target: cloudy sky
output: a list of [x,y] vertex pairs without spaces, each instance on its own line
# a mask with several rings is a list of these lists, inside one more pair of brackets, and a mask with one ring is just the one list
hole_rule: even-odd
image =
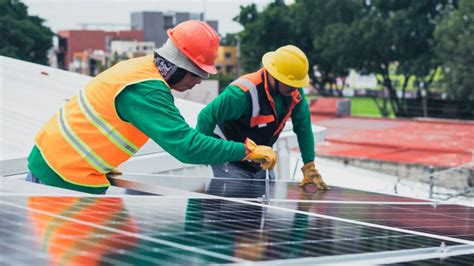
[[126,28],[130,23],[130,13],[138,11],[175,11],[198,12],[205,12],[206,19],[219,21],[219,33],[223,35],[240,31],[242,27],[231,19],[239,13],[241,5],[248,5],[255,2],[261,11],[272,0],[160,0],[22,0],[28,7],[28,11],[30,15],[36,15],[46,20],[45,25],[49,26],[55,32],[59,30],[84,28],[84,24],[87,24],[87,29],[97,29],[99,23],[103,29],[110,30],[117,30]]

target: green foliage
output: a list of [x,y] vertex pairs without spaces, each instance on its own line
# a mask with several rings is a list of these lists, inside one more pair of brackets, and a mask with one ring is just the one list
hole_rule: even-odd
[[[297,0],[288,6],[281,0],[276,0],[259,13],[254,5],[241,7],[241,13],[234,19],[245,27],[240,33],[242,61],[244,69],[250,72],[260,66],[261,56],[266,52],[286,44],[293,44],[301,48],[307,55],[310,62],[310,75],[313,85],[320,94],[331,94],[336,82],[336,78],[347,76],[351,68],[362,74],[375,74],[380,85],[388,95],[389,104],[378,104],[383,115],[393,112],[400,116],[408,114],[405,98],[405,91],[410,89],[427,90],[429,95],[434,83],[445,77],[445,83],[454,99],[473,99],[473,60],[474,38],[472,38],[474,17],[473,12],[474,0],[461,0],[459,11],[454,12],[458,6],[458,0]],[[443,76],[439,71],[441,64],[446,72]],[[397,90],[401,90],[402,97],[397,97]]]
[[[363,73],[376,73],[379,81],[390,95],[390,103],[393,110],[399,115],[404,115],[404,97],[398,99],[389,71],[389,66],[397,63],[397,74],[405,76],[404,80],[409,81],[412,76],[420,78],[417,84],[422,84],[426,90],[433,81],[437,64],[434,58],[431,42],[436,24],[436,19],[443,11],[443,7],[450,6],[449,1],[443,0],[406,0],[402,1],[392,0],[375,0],[363,7],[363,16],[352,23],[350,29],[351,33],[360,38],[352,38],[355,42],[351,43],[355,50],[349,56],[349,66]],[[401,87],[404,92],[408,83],[404,83]]]
[[[414,75],[406,76],[400,73],[398,64],[391,64],[388,71],[389,73],[389,77],[395,90],[402,90],[411,91],[419,89],[419,82],[427,79],[432,78],[432,85],[430,89],[432,91],[441,91],[442,88],[439,84],[443,76],[441,68],[439,67],[433,72],[428,76],[423,76],[419,77]],[[379,80],[383,80],[383,76],[377,73],[376,78]],[[383,87],[381,84],[376,88],[380,90],[384,88]],[[431,78],[431,74],[435,74],[432,76]]]
[[219,92],[220,92],[225,89],[225,87],[229,85],[230,83],[236,79],[235,75],[231,73],[223,74],[225,73],[219,73],[219,74],[211,76],[211,79],[216,80],[218,80]]
[[29,16],[27,12],[27,6],[17,0],[0,0],[0,55],[6,56],[37,63],[44,64],[48,64],[47,53],[52,46],[52,39],[53,33],[49,28],[42,25],[44,20],[36,16]]
[[227,33],[224,37],[220,39],[220,45],[225,46],[236,46],[238,42],[237,38],[238,38],[237,34]]
[[269,51],[274,50],[281,46],[291,43],[296,37],[291,30],[292,18],[289,14],[291,9],[281,0],[278,0],[268,5],[264,12],[258,13],[255,4],[250,5],[245,7],[241,7],[240,14],[233,19],[244,26],[244,30],[239,33],[241,40],[241,55],[243,68],[247,72],[254,71],[260,67],[263,54]]
[[96,68],[97,74],[98,74],[106,70],[106,66],[102,63],[103,62],[99,60],[98,62],[97,60],[97,64],[96,62],[97,66]]
[[450,97],[457,100],[467,100],[471,101],[471,109],[474,108],[474,104],[472,104],[474,100],[474,36],[474,1],[470,0],[460,0],[458,9],[447,14],[440,22],[435,32],[435,36],[436,44],[435,48],[439,59],[444,67],[444,84]]
[[234,21],[238,22],[245,27],[245,26],[256,21],[258,14],[257,7],[255,4],[251,4],[248,6],[240,6],[241,12],[240,10],[240,14],[233,18]]
[[349,44],[353,42],[350,38],[357,38],[357,36],[352,35],[348,26],[359,15],[361,3],[358,1],[334,0],[298,0],[293,7],[294,25],[292,29],[295,31],[297,37],[293,42],[298,46],[305,51],[310,62],[311,69],[317,64],[318,77],[311,70],[310,74],[315,86],[321,94],[325,94],[325,87],[327,83],[330,87],[335,85],[337,76],[347,76],[349,72],[349,63],[344,55],[350,53],[353,49]]

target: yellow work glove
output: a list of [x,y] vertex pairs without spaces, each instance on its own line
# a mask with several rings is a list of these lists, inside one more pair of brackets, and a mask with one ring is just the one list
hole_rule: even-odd
[[122,175],[122,172],[117,169],[114,169],[110,171],[111,172],[106,173],[106,176],[107,178],[116,176],[117,175]]
[[316,168],[314,162],[307,162],[301,169],[303,173],[304,177],[302,181],[300,182],[299,186],[303,188],[305,188],[307,185],[312,184],[316,186],[318,190],[330,190],[330,187],[323,181],[322,177]]
[[265,170],[272,170],[275,165],[277,160],[275,152],[273,151],[271,147],[262,145],[258,145],[254,142],[251,139],[247,138],[244,143],[246,150],[246,155],[243,160],[249,160],[260,164],[260,167]]

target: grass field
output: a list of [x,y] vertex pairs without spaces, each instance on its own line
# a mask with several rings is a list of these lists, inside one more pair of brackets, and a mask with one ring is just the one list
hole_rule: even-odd
[[[373,99],[369,97],[360,97],[354,98],[356,97],[352,98],[351,99],[351,114],[355,116],[379,117],[382,117],[378,108]],[[390,117],[395,117],[391,108],[389,108],[390,112]],[[381,106],[382,103],[382,99],[377,99],[377,100]]]

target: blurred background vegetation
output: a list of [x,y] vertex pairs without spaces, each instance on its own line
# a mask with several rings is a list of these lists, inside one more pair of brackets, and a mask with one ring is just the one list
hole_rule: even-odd
[[[420,105],[424,106],[425,116],[435,114],[437,110],[455,109],[454,118],[474,119],[474,0],[296,0],[288,4],[281,0],[275,0],[262,10],[258,10],[256,4],[242,6],[233,19],[243,26],[243,31],[221,37],[221,44],[237,46],[240,54],[239,71],[233,75],[221,74],[212,77],[219,80],[221,90],[240,74],[257,70],[260,66],[262,55],[283,45],[294,44],[306,52],[310,62],[310,91],[322,97],[347,97],[345,80],[352,71],[362,75],[373,75],[377,81],[376,92],[368,95],[358,95],[366,98],[352,99],[353,111],[368,109],[364,113],[390,117],[407,117],[420,115]],[[26,6],[18,0],[0,0],[0,54],[42,64],[47,64],[47,52],[52,46],[53,31],[44,26],[42,18],[28,15]],[[408,92],[418,97],[408,97]]]
[[[431,106],[440,104],[436,102],[430,103],[431,99],[439,99],[442,94],[445,101],[450,101],[459,111],[459,116],[474,117],[474,36],[474,1],[468,0],[298,0],[288,5],[282,0],[277,0],[259,12],[255,4],[241,7],[240,14],[233,19],[244,27],[243,31],[231,36],[225,36],[224,40],[240,44],[243,72],[256,70],[260,65],[260,58],[266,52],[287,44],[297,45],[305,51],[310,61],[311,86],[322,96],[342,96],[345,87],[337,84],[337,78],[344,80],[352,70],[363,75],[374,74],[378,84],[377,89],[386,97],[375,96],[373,100],[362,99],[352,100],[353,110],[371,109],[374,105],[377,115],[383,116],[413,116],[409,109],[415,105],[425,104]],[[405,97],[407,91],[415,91],[429,102],[411,101]],[[388,104],[378,104],[382,99]]]
[[49,28],[42,25],[44,20],[36,16],[30,16],[27,12],[27,6],[19,1],[5,0],[0,0],[0,55],[7,56],[23,60],[46,65],[48,63],[47,54],[48,50],[53,47],[52,39],[54,34]]

